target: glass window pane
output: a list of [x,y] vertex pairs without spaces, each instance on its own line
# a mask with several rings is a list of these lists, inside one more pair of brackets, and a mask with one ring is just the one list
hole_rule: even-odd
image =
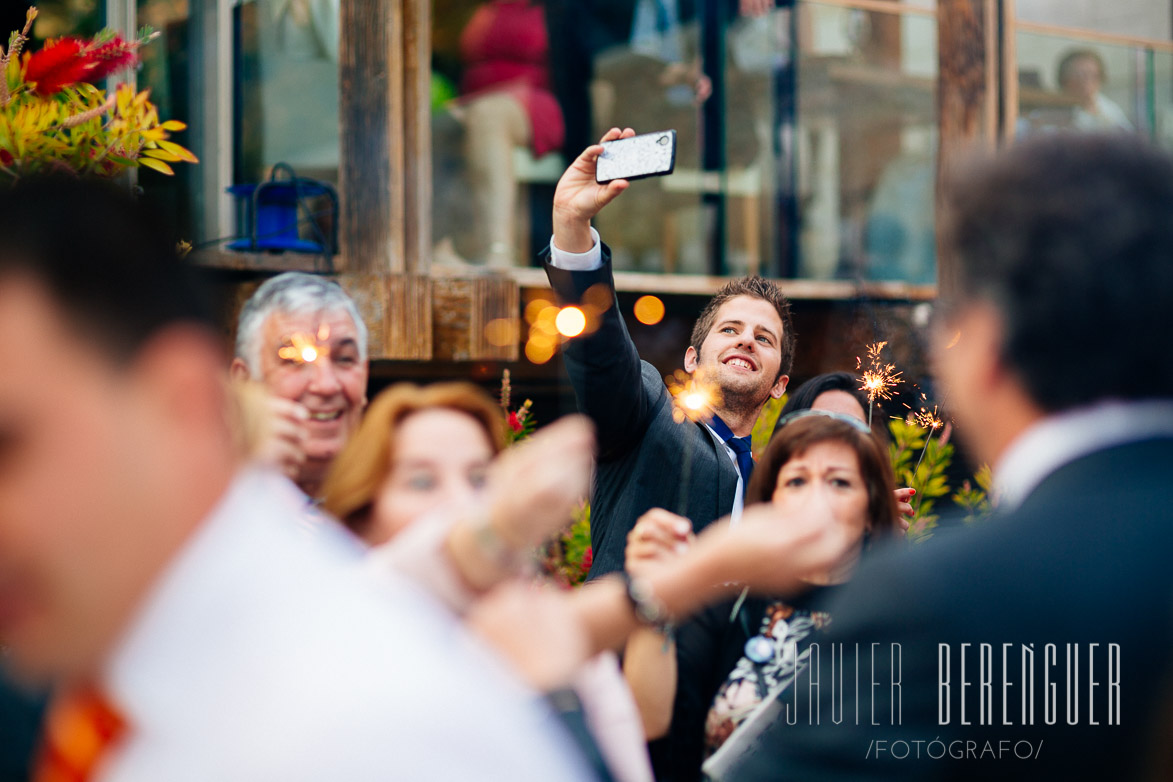
[[936,19],[929,15],[898,15],[809,3],[799,23],[803,42],[798,78],[799,90],[798,119],[793,142],[796,164],[792,177],[800,225],[792,246],[798,258],[793,270],[800,278],[894,280],[925,284],[935,282],[934,190],[936,158]]
[[[139,51],[143,65],[137,75],[138,89],[148,89],[162,119],[176,119],[187,123],[188,129],[175,135],[176,142],[190,148],[200,129],[203,113],[193,108],[191,84],[190,27],[188,0],[137,0],[137,27],[151,26],[159,35]],[[194,212],[194,193],[199,177],[198,166],[179,164],[173,166],[175,174],[172,178],[144,168],[138,171],[138,182],[152,203],[158,205],[158,213],[173,221],[169,227],[173,235],[194,243],[209,238],[197,234],[197,222]],[[206,154],[200,149],[191,149],[202,160]]]
[[1015,132],[1018,137],[1056,129],[1146,131],[1149,124],[1143,60],[1138,62],[1139,50],[1130,47],[1085,41],[1072,37],[1021,32],[1017,36],[1019,91],[1019,115]]
[[237,102],[239,138],[236,171],[236,181],[254,182],[266,177],[276,163],[286,163],[300,175],[337,183],[339,159],[339,0],[250,0],[239,5],[237,13]]

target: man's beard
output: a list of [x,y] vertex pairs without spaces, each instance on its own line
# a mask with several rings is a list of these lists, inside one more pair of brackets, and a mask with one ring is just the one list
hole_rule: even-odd
[[722,384],[719,388],[722,401],[722,406],[729,411],[741,414],[750,413],[757,413],[770,396],[770,389],[755,385],[748,387],[730,387]]

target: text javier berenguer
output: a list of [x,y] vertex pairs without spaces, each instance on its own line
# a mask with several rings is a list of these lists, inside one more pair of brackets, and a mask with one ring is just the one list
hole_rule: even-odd
[[940,725],[1056,725],[1121,725],[1121,651],[1118,643],[1015,644],[965,643],[954,644],[940,643],[938,647],[938,721]]

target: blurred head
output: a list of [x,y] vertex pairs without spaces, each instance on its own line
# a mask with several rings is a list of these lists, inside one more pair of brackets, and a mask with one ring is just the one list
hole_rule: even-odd
[[777,399],[784,393],[793,359],[795,339],[788,301],[775,283],[756,276],[729,281],[708,303],[695,324],[685,359],[685,369],[691,373],[701,371],[707,382],[715,384],[722,394],[722,406],[730,409],[750,411],[763,405],[772,396]]
[[840,371],[818,375],[805,382],[790,394],[780,413],[775,429],[775,434],[784,424],[783,419],[789,414],[797,411],[811,409],[835,412],[856,418],[866,423],[867,398],[860,389],[860,381],[858,377],[848,372]]
[[1173,362],[1158,360],[1152,342],[1173,333],[1173,308],[1167,303],[1173,280],[1173,160],[1137,137],[1124,135],[1051,134],[1016,144],[996,158],[975,164],[946,187],[942,237],[943,254],[955,259],[955,280],[938,305],[941,317],[933,351],[936,372],[945,385],[954,418],[980,461],[994,462],[1010,440],[1039,417],[1109,399],[1131,400],[1173,397]]
[[8,661],[28,679],[64,679],[93,673],[164,566],[223,493],[235,468],[233,444],[227,424],[222,350],[211,316],[158,220],[118,188],[70,178],[25,180],[0,196],[0,334],[4,334],[3,369],[0,373],[0,637],[10,650]]
[[363,416],[368,375],[367,330],[352,299],[334,282],[308,274],[289,272],[265,281],[245,304],[239,318],[232,371],[234,378],[260,381],[271,394],[300,403],[307,409],[305,453],[306,459],[297,482],[305,488],[318,484],[332,461],[345,444]]
[[1099,92],[1106,78],[1106,70],[1103,60],[1093,49],[1079,49],[1068,53],[1061,60],[1058,67],[1058,84],[1063,91],[1079,99],[1082,105],[1090,106]]
[[775,435],[756,466],[747,490],[746,503],[770,502],[781,509],[796,512],[816,512],[825,514],[829,522],[842,525],[860,542],[845,564],[849,568],[865,542],[893,535],[900,529],[894,493],[894,475],[885,449],[863,423],[836,413],[828,414],[811,414],[791,420]]
[[483,487],[491,461],[504,447],[506,425],[499,406],[479,388],[468,383],[442,383],[424,387],[402,383],[380,394],[371,405],[360,428],[334,463],[323,487],[323,507],[371,545],[384,543],[424,514],[439,507],[472,499]]

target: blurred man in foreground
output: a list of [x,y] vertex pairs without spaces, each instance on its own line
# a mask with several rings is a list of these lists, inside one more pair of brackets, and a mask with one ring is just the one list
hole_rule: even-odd
[[811,665],[763,733],[726,742],[745,749],[705,768],[717,779],[1133,779],[1145,777],[1169,682],[1173,641],[1173,483],[1173,367],[1167,342],[1173,333],[1173,160],[1134,137],[1051,135],[1017,145],[954,183],[949,192],[943,242],[957,265],[958,279],[943,308],[934,358],[956,421],[976,457],[993,465],[997,513],[985,523],[863,567],[837,606],[820,665]]
[[0,329],[5,345],[0,379],[0,638],[9,649],[4,663],[25,680],[56,685],[39,764],[39,779],[172,780],[581,779],[561,734],[552,734],[541,711],[406,584],[376,586],[358,573],[354,558],[336,554],[290,524],[304,503],[288,483],[265,472],[240,470],[231,434],[218,336],[161,231],[122,192],[76,180],[25,181],[0,198]]

